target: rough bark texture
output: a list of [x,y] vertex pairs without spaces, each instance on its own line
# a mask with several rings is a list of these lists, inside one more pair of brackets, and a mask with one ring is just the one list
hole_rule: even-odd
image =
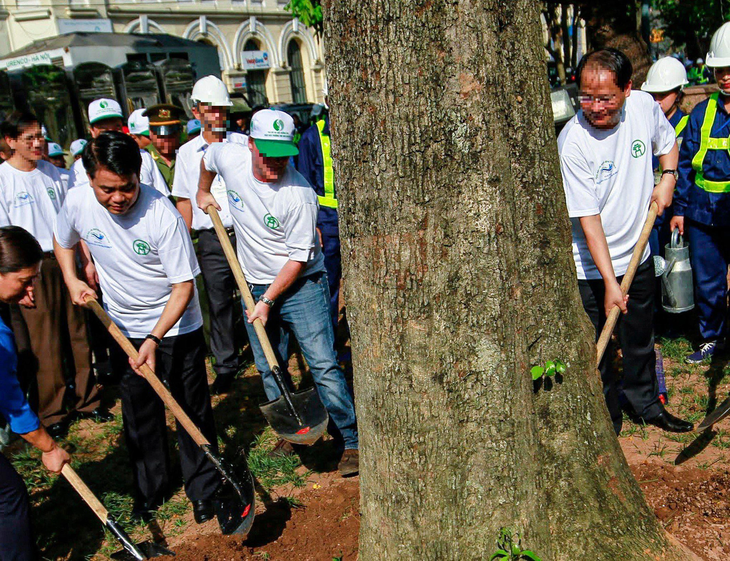
[[[597,374],[592,330],[581,308],[570,246],[570,231],[561,183],[539,27],[539,4],[533,1],[339,0],[324,6],[335,170],[340,207],[348,316],[352,330],[356,396],[361,436],[361,510],[360,560],[452,560],[489,559],[502,526],[520,532],[524,546],[548,560],[690,559],[668,539],[647,506],[614,437]],[[563,381],[535,391],[529,368],[558,358],[569,364]]]

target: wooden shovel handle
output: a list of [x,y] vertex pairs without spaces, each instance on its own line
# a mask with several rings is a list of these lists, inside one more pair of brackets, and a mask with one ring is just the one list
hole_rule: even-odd
[[108,511],[85,483],[67,462],[62,468],[61,473],[93,511],[103,524],[107,524],[108,515]]
[[[635,247],[627,270],[620,284],[622,295],[627,294],[639,265],[650,236],[658,211],[658,206],[656,202],[652,202],[644,225],[638,241]],[[610,311],[597,343],[597,367],[599,366],[606,350],[607,346],[620,314],[620,308],[616,306]],[[602,303],[598,303],[599,307]]]
[[[206,211],[210,216],[228,262],[230,266],[235,278],[249,314],[253,314],[255,307],[255,302],[249,288],[235,251],[231,243],[226,230],[215,207],[211,205],[207,207]],[[272,348],[264,326],[260,319],[256,319],[253,324],[254,328],[271,370],[278,368],[278,362]]]
[[[139,368],[144,377],[173,414],[176,419],[199,446],[211,445],[210,443],[173,397],[169,391],[146,363]],[[88,297],[85,305],[92,310],[126,354],[134,360],[138,358],[137,350],[94,298]]]

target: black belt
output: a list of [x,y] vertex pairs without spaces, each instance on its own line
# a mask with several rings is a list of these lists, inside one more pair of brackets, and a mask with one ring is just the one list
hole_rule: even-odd
[[44,259],[56,259],[55,253],[51,251],[47,252],[45,252],[43,253]]

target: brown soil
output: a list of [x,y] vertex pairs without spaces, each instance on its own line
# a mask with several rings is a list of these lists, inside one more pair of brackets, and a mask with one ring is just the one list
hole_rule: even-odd
[[359,519],[359,478],[334,480],[328,487],[311,488],[299,497],[304,506],[293,509],[286,500],[281,499],[269,505],[263,513],[257,516],[251,532],[245,539],[234,536],[222,536],[218,534],[199,535],[174,547],[176,557],[161,557],[160,560],[179,561],[209,561],[283,559],[290,561],[331,561],[335,558],[344,561],[357,560]]

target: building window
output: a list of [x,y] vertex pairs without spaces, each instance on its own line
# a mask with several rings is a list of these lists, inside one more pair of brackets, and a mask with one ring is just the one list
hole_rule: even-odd
[[[246,77],[249,102],[252,106],[268,104],[268,99],[266,95],[266,81],[268,70],[264,69],[247,69]],[[255,40],[249,39],[245,44],[243,48],[244,52],[249,51],[259,51],[260,47]]]
[[287,57],[291,68],[290,79],[293,103],[306,103],[307,99],[305,82],[301,51],[299,44],[294,40],[289,42],[287,50]]

